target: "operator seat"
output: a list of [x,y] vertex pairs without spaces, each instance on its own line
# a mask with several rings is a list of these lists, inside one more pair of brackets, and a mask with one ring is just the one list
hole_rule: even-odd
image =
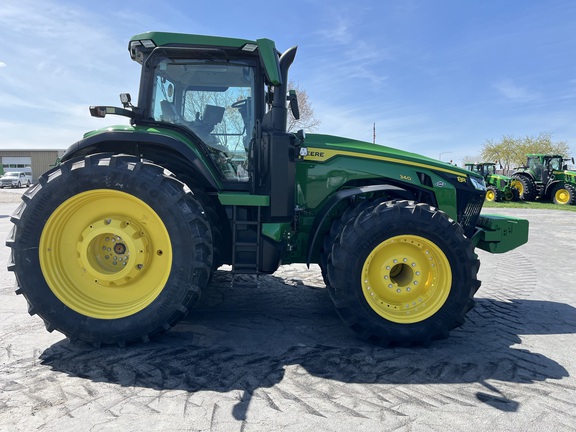
[[170,102],[166,100],[162,100],[160,103],[160,106],[162,114],[162,120],[168,122],[173,123],[177,123],[178,116],[176,112],[175,107]]
[[223,119],[225,108],[223,107],[212,105],[206,105],[204,109],[203,115],[201,119],[198,112],[196,115],[196,120],[190,123],[192,130],[208,145],[219,150],[226,152],[229,150],[226,147],[222,146],[219,140],[211,134],[217,124],[219,124]]

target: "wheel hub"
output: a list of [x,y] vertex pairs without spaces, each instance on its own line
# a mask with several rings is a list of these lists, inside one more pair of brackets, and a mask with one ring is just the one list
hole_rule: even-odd
[[362,276],[362,283],[363,293],[371,308],[380,315],[392,321],[406,323],[420,321],[430,316],[440,308],[448,296],[451,286],[451,275],[450,266],[446,257],[443,253],[433,242],[421,237],[408,235],[390,238],[377,246],[368,256],[363,267]]
[[556,195],[556,201],[559,203],[563,204],[567,204],[570,200],[570,196],[569,192],[565,189],[561,188],[557,190]]
[[[133,314],[145,308],[161,293],[171,272],[172,252],[170,237],[162,220],[156,212],[143,201],[128,193],[105,189],[98,189],[80,193],[64,201],[52,214],[45,223],[40,240],[39,255],[41,269],[48,286],[57,298],[68,307],[85,316],[106,319],[122,318]],[[108,214],[105,209],[117,209]]]
[[90,224],[83,231],[77,244],[78,262],[84,272],[98,284],[109,286],[120,286],[127,283],[138,275],[142,269],[147,257],[145,241],[139,229],[129,222],[120,218],[114,218],[110,217]]

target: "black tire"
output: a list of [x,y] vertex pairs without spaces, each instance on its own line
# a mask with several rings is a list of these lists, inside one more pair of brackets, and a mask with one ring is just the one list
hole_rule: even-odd
[[418,204],[411,201],[393,201],[381,204],[360,214],[357,218],[348,222],[334,243],[328,265],[328,277],[332,286],[330,294],[340,318],[363,338],[384,345],[427,345],[430,341],[447,337],[449,331],[463,324],[467,313],[474,305],[473,297],[480,285],[477,276],[479,263],[472,244],[464,235],[460,225],[450,219],[442,212],[426,204]]
[[127,155],[97,154],[64,162],[39,178],[37,184],[24,193],[23,202],[12,217],[14,228],[7,242],[12,249],[10,269],[16,273],[17,294],[23,294],[29,303],[29,314],[39,314],[49,331],[58,330],[74,341],[85,341],[95,345],[115,343],[121,345],[136,341],[148,341],[151,336],[166,331],[186,315],[208,282],[212,255],[208,223],[200,205],[188,188],[161,167]]
[[[193,179],[185,176],[177,177],[186,183],[203,208],[210,227],[211,242],[213,247],[213,259],[211,267],[211,275],[224,263],[223,254],[224,250],[231,247],[231,243],[226,246],[224,232],[225,228],[229,223],[227,219],[219,214],[216,201],[199,185],[194,182]],[[231,234],[227,238],[231,238]]]
[[512,201],[516,202],[520,200],[520,194],[518,190],[516,188],[510,187],[510,192],[511,190],[512,197],[511,201]]
[[330,232],[324,238],[320,259],[320,266],[323,279],[325,284],[330,291],[331,287],[328,277],[327,268],[330,254],[335,240],[342,230],[346,223],[356,218],[362,212],[368,209],[373,208],[380,203],[384,201],[384,198],[379,198],[375,199],[364,199],[346,208],[341,217],[334,220],[331,226]]
[[491,202],[500,202],[502,199],[502,192],[495,187],[490,185],[487,189],[486,196],[486,201]]
[[520,199],[526,201],[534,201],[538,194],[538,190],[535,181],[531,178],[526,175],[521,175],[515,174],[511,177],[521,183],[519,184],[520,188],[519,191]]
[[554,204],[563,205],[576,205],[576,190],[573,185],[567,184],[563,184],[561,183],[554,187],[551,194],[552,200]]

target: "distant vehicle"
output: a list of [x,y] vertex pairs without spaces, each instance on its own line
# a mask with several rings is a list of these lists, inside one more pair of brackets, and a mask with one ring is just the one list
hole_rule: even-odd
[[512,175],[513,181],[511,185],[519,190],[521,199],[527,201],[535,201],[536,199],[549,200],[556,204],[563,205],[576,205],[576,171],[569,170],[565,162],[571,161],[574,165],[574,158],[568,158],[561,155],[539,154],[528,154],[526,165],[518,168]]
[[19,188],[24,186],[29,187],[32,183],[32,176],[25,172],[15,171],[13,172],[8,172],[0,177],[0,187],[3,188],[8,187],[15,188]]
[[520,194],[518,189],[512,185],[512,178],[496,173],[496,164],[491,162],[482,162],[474,164],[470,163],[465,164],[466,168],[471,171],[481,174],[484,178],[487,186],[487,190],[485,200],[490,202],[509,201],[518,201],[520,198]]

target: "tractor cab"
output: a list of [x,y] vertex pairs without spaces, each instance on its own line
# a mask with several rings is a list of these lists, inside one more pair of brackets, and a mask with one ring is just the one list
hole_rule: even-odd
[[269,157],[272,140],[279,154],[284,153],[278,147],[294,144],[295,134],[286,134],[287,100],[294,116],[298,119],[298,107],[295,92],[287,90],[288,70],[295,56],[296,48],[291,48],[281,55],[270,39],[247,40],[208,36],[150,32],[134,36],[129,43],[130,57],[143,66],[137,107],[132,105],[130,94],[121,94],[121,100],[125,109],[106,106],[90,107],[90,113],[96,117],[104,117],[107,113],[129,116],[133,125],[155,125],[182,133],[208,156],[218,174],[215,183],[225,184],[214,189],[246,190],[254,194],[270,192],[261,185],[271,185],[271,180],[248,183],[250,179],[261,178],[272,172],[291,174],[282,167],[291,165],[286,157],[275,161]]
[[495,175],[496,173],[496,165],[493,163],[484,163],[482,167],[483,169],[483,173],[481,174],[485,176],[488,175]]
[[560,155],[553,155],[531,154],[527,156],[527,167],[533,174],[535,180],[545,185],[554,178],[553,173],[555,171],[560,171],[564,169],[564,165],[563,164],[565,159]]
[[170,123],[187,129],[202,143],[224,178],[228,181],[248,182],[248,152],[255,124],[256,100],[256,76],[254,63],[246,60],[224,61],[217,59],[210,61],[187,58],[183,59],[163,53],[159,53],[150,58],[149,62],[152,72],[149,80],[150,88],[146,89],[149,98],[144,115],[151,120],[162,123]]
[[465,165],[468,170],[479,174],[485,178],[489,175],[496,175],[496,164],[488,162],[483,163],[479,163],[473,164],[469,163]]

